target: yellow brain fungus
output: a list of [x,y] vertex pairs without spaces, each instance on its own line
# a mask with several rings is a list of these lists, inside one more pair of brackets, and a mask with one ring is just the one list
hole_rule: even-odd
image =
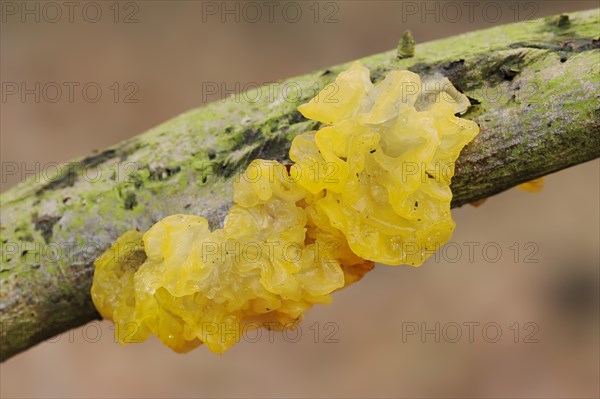
[[454,116],[467,110],[469,100],[454,88],[447,79],[436,79],[423,83],[417,74],[406,71],[392,71],[377,86],[371,83],[368,70],[356,62],[308,103],[298,108],[305,117],[322,122],[321,130],[301,134],[293,140],[289,156],[295,163],[289,168],[275,161],[254,160],[234,183],[234,204],[225,219],[223,228],[211,231],[204,217],[189,215],[172,215],[161,220],[144,233],[129,230],[112,247],[96,260],[92,298],[101,315],[116,324],[115,335],[120,343],[138,342],[154,334],[174,351],[187,352],[204,342],[213,352],[222,353],[239,340],[245,331],[261,327],[279,329],[293,327],[304,312],[316,303],[330,303],[332,292],[358,280],[373,267],[373,263],[420,265],[451,237],[454,227],[450,211],[451,192],[449,187],[454,171],[454,163],[463,147],[478,134],[476,123]]
[[544,179],[545,178],[542,177],[535,179],[523,183],[516,186],[518,188],[524,191],[530,192],[534,192],[534,193],[542,191],[544,186]]

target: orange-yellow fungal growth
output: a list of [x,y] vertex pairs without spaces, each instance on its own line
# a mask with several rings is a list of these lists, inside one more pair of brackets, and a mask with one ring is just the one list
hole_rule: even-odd
[[545,178],[541,177],[540,178],[534,179],[518,185],[516,187],[524,191],[536,193],[537,192],[541,192],[544,186],[544,179]]
[[[408,71],[392,71],[377,86],[371,83],[368,70],[356,62],[348,71],[341,73],[335,83],[339,97],[329,102],[320,95],[298,108],[306,117],[330,124],[317,131],[300,135],[291,143],[290,158],[297,163],[292,167],[300,169],[298,184],[314,194],[323,193],[323,198],[315,203],[316,211],[334,227],[343,233],[352,251],[362,258],[391,265],[406,264],[418,266],[451,237],[454,227],[450,211],[452,195],[449,185],[454,172],[454,163],[463,147],[475,137],[479,130],[475,123],[455,116],[466,111],[469,104],[468,99],[454,88],[446,78],[423,85],[418,75]],[[326,86],[321,93],[332,92]]]
[[295,163],[289,169],[275,161],[254,160],[234,184],[234,205],[226,216],[223,228],[211,231],[204,217],[189,215],[172,215],[161,220],[144,233],[129,231],[97,260],[91,297],[102,316],[116,322],[115,337],[122,343],[142,341],[153,333],[176,352],[187,352],[204,342],[213,352],[222,353],[239,340],[246,330],[262,327],[278,329],[295,326],[303,312],[316,303],[330,303],[332,292],[358,280],[373,267],[373,262],[419,265],[449,239],[454,229],[450,211],[451,192],[449,187],[454,171],[454,162],[462,149],[479,132],[476,123],[454,116],[465,111],[470,102],[444,78],[422,83],[418,75],[407,71],[392,71],[376,86],[370,82],[368,69],[356,63],[308,103],[298,108],[304,116],[324,123],[319,131],[300,134],[292,142],[290,157]]

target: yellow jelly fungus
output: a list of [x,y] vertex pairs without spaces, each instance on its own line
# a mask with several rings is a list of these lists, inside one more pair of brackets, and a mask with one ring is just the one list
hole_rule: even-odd
[[214,352],[223,353],[249,330],[261,327],[280,329],[293,327],[307,309],[318,303],[330,303],[332,292],[358,280],[373,267],[373,263],[420,265],[451,237],[454,227],[450,211],[451,192],[449,187],[454,171],[454,163],[463,147],[479,133],[476,123],[454,116],[467,110],[469,100],[454,88],[446,78],[422,82],[418,75],[407,71],[392,71],[377,86],[371,83],[368,70],[359,63],[355,63],[299,110],[306,117],[323,123],[320,130],[301,134],[292,141],[290,157],[295,163],[289,168],[275,161],[255,160],[234,182],[234,204],[225,218],[223,228],[211,231],[204,217],[178,214],[164,218],[146,232],[128,231],[96,260],[92,298],[101,315],[115,323],[115,336],[120,343],[139,342],[154,334],[165,344],[177,352],[187,352],[204,342]]
[[517,185],[517,189],[518,188],[524,191],[536,193],[534,192],[541,192],[544,186],[544,179],[545,178],[541,177],[540,178],[534,179],[530,181]]

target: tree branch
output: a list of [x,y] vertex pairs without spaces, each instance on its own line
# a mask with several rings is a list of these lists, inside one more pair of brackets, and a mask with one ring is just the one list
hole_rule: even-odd
[[[241,101],[234,96],[185,113],[141,135],[96,154],[66,165],[58,176],[48,182],[41,175],[26,181],[0,195],[2,255],[0,271],[0,320],[2,329],[0,355],[2,361],[56,334],[98,318],[89,294],[93,273],[93,261],[124,231],[131,228],[146,229],[167,214],[189,213],[204,215],[214,227],[219,226],[231,203],[233,176],[254,158],[285,160],[291,139],[299,132],[315,128],[316,124],[303,118],[296,110],[297,105],[306,101],[349,65],[344,64],[257,89],[242,96],[255,102]],[[413,56],[392,51],[368,57],[360,60],[373,71],[373,80],[379,80],[390,69],[408,69],[423,75],[439,73],[445,76],[475,104],[465,116],[478,122],[482,132],[461,154],[452,186],[454,207],[489,196],[526,181],[600,156],[599,57],[599,9],[541,20],[503,26],[418,45]]]

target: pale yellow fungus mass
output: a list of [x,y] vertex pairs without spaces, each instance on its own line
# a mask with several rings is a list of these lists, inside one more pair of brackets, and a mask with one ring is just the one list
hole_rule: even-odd
[[423,83],[417,74],[406,71],[392,71],[376,86],[371,83],[368,70],[356,62],[313,99],[298,109],[306,117],[323,123],[320,130],[301,134],[292,141],[289,158],[296,163],[289,168],[275,161],[256,160],[234,181],[234,204],[225,219],[223,228],[211,232],[205,218],[191,215],[172,215],[161,220],[144,233],[129,230],[112,247],[97,259],[91,297],[100,314],[115,323],[115,335],[120,343],[139,342],[154,334],[174,351],[187,352],[204,342],[214,352],[223,353],[249,330],[261,327],[280,329],[293,327],[307,309],[318,303],[330,303],[332,292],[358,280],[378,262],[390,265],[420,265],[451,237],[454,227],[450,209],[452,195],[449,185],[454,172],[454,163],[463,147],[477,135],[479,130],[476,123],[454,116],[467,110],[469,100],[454,88],[447,79],[436,79]]

